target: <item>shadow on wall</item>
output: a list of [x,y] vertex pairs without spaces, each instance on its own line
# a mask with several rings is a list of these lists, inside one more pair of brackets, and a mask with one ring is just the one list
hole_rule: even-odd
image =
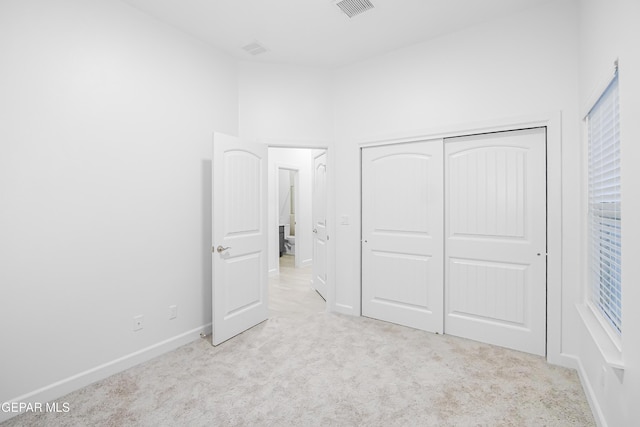
[[202,296],[203,312],[207,318],[202,319],[203,324],[208,324],[212,322],[212,310],[211,306],[212,300],[212,258],[211,260],[212,236],[212,160],[208,159],[203,159],[201,163],[202,185],[202,269]]

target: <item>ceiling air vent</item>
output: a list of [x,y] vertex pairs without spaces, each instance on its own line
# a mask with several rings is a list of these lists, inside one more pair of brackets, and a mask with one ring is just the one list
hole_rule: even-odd
[[246,45],[241,48],[253,56],[258,55],[267,52],[267,49],[263,46],[257,42],[253,42]]
[[350,18],[360,14],[366,11],[374,8],[373,4],[368,0],[338,0],[334,3]]

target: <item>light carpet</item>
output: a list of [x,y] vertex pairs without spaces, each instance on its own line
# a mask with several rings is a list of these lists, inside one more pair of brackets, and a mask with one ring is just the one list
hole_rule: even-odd
[[283,267],[280,276],[270,282],[271,319],[217,347],[211,346],[209,339],[202,339],[58,399],[71,405],[68,413],[23,414],[6,422],[8,426],[377,426],[594,426],[594,420],[575,371],[549,365],[543,358],[446,335],[437,335],[366,318],[323,313],[324,302],[309,286],[309,270]]

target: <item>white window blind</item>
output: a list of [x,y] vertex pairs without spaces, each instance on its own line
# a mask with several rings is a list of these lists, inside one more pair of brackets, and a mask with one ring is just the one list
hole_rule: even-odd
[[589,255],[591,301],[619,336],[622,332],[621,311],[622,307],[621,270],[621,224],[620,147],[618,86],[617,73],[613,80],[588,114],[587,118],[589,149]]

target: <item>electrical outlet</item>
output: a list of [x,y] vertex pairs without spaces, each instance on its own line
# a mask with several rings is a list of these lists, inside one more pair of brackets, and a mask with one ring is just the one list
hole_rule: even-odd
[[177,305],[170,305],[169,308],[169,319],[175,319],[177,316]]
[[133,317],[133,331],[138,331],[142,329],[143,329],[144,320],[144,316],[142,315],[138,315]]

